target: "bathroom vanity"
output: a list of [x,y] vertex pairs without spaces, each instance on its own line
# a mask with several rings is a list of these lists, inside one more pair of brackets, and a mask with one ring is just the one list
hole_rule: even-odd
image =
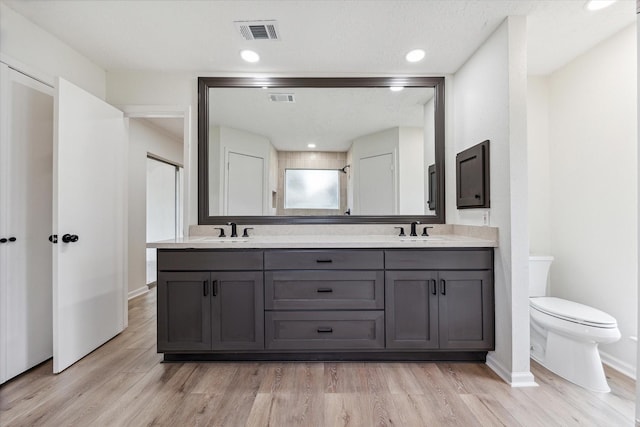
[[359,238],[334,236],[290,237],[283,239],[263,237],[236,240],[199,237],[149,245],[158,248],[158,350],[167,361],[186,360],[483,360],[494,343],[493,241],[455,236],[400,241],[396,236],[363,236]]

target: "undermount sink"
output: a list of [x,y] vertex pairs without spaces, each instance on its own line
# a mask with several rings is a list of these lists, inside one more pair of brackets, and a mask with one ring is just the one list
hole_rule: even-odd
[[246,242],[250,239],[246,238],[242,238],[220,237],[201,237],[203,238],[199,238],[196,240],[200,242],[213,243],[239,243]]
[[431,241],[439,241],[444,240],[440,237],[434,236],[415,236],[413,237],[400,237],[400,241],[418,242],[422,241],[426,242]]

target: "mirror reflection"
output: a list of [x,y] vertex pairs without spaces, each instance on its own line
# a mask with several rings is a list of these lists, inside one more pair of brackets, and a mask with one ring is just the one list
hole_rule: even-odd
[[434,87],[389,88],[385,87],[290,87],[284,88],[232,87],[209,87],[208,92],[208,216],[290,216],[411,215],[430,216],[436,214],[435,150]]

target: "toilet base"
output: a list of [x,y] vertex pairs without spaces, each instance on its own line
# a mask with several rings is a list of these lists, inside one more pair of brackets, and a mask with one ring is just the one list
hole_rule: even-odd
[[538,348],[531,351],[531,357],[546,368],[563,378],[590,391],[606,393],[610,391],[598,350],[598,344],[593,342],[580,342],[547,330],[545,343],[543,352]]

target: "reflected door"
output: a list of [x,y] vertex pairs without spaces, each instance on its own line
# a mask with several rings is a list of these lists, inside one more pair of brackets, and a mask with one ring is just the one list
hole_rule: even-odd
[[359,208],[358,215],[388,215],[396,213],[396,199],[395,184],[393,166],[393,153],[387,153],[383,154],[359,159]]
[[226,192],[226,204],[225,215],[263,215],[264,171],[264,158],[233,152],[229,152],[227,157]]
[[54,116],[53,216],[54,231],[58,236],[58,243],[53,247],[53,363],[54,373],[60,372],[122,331],[126,322],[126,245],[127,191],[126,187],[127,131],[122,112],[65,80],[59,79],[56,89]]

